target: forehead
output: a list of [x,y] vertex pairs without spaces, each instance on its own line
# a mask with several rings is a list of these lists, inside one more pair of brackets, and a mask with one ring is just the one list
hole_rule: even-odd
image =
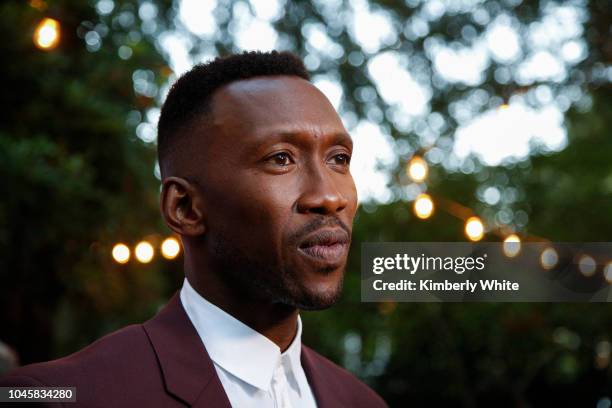
[[271,77],[259,77],[233,82],[219,89],[213,96],[213,123],[216,128],[226,131],[254,134],[268,134],[278,132],[304,132],[322,134],[345,132],[344,127],[336,111],[326,97],[311,83],[301,78],[293,76],[275,76]]

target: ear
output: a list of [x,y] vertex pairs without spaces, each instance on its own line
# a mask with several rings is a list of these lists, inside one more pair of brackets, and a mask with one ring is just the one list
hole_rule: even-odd
[[178,177],[168,177],[163,180],[162,189],[160,197],[160,205],[161,211],[167,225],[174,231],[180,235],[193,237],[201,235],[205,232],[205,215],[203,203],[197,186],[193,183],[185,179]]

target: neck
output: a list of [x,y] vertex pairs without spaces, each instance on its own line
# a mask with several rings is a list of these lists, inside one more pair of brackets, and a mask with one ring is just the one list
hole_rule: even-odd
[[214,272],[196,265],[185,256],[185,274],[191,286],[203,297],[208,301],[226,312],[266,337],[273,342],[284,352],[292,342],[297,332],[297,325],[298,309],[292,306],[247,298],[226,285]]

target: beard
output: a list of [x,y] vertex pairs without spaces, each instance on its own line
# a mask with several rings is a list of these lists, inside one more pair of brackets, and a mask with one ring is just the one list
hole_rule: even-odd
[[[220,273],[220,277],[228,287],[237,291],[239,295],[254,300],[263,301],[290,306],[303,310],[321,310],[329,307],[336,303],[341,296],[345,270],[342,271],[342,276],[335,287],[324,291],[318,291],[301,282],[295,271],[279,262],[271,262],[260,257],[255,252],[245,250],[236,242],[229,238],[227,234],[218,232],[214,234],[212,255]],[[322,224],[319,222],[307,228],[307,230],[316,230]]]

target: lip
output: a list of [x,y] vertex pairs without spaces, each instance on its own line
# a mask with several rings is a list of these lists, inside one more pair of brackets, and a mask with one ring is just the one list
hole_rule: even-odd
[[350,242],[349,236],[343,229],[323,229],[315,232],[304,239],[298,247],[299,252],[319,262],[332,265],[341,263],[344,259]]

